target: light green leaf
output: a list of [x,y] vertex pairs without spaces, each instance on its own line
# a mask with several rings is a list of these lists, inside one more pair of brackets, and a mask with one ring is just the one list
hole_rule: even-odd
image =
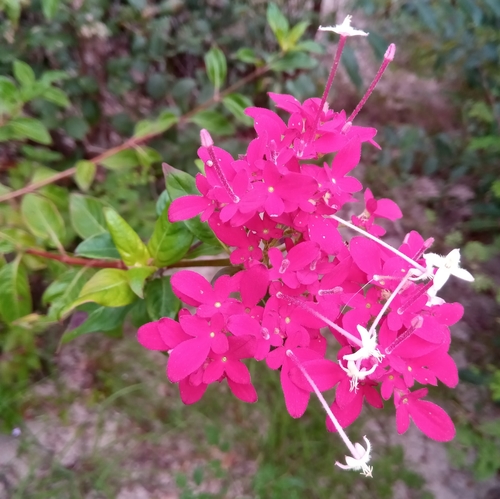
[[233,114],[236,118],[247,126],[251,126],[253,123],[253,119],[245,114],[245,109],[253,105],[250,99],[242,94],[237,93],[233,93],[224,97],[222,101],[227,110]]
[[193,241],[193,234],[182,222],[174,223],[169,222],[168,217],[169,202],[165,207],[161,215],[156,222],[153,234],[148,243],[148,248],[150,253],[154,260],[155,265],[162,267],[170,265],[180,260],[186,253],[189,249]]
[[65,344],[82,335],[94,332],[102,332],[113,331],[122,324],[123,324],[125,317],[130,309],[130,306],[116,307],[110,308],[112,307],[99,306],[92,304],[87,304],[83,306],[88,314],[87,319],[79,326],[71,330],[67,330],[63,335],[59,344]]
[[85,196],[77,193],[70,194],[70,202],[69,206],[70,214],[70,219],[73,227],[76,232],[82,239],[86,239],[98,234],[107,233],[105,218],[103,212],[103,204],[97,199],[89,196]]
[[31,297],[27,275],[18,258],[0,268],[0,315],[5,322],[10,323],[29,314],[32,309]]
[[298,69],[310,69],[316,66],[317,62],[315,59],[303,52],[298,52],[294,51],[287,53],[281,58],[271,64],[271,70],[277,71],[292,72]]
[[135,149],[136,154],[141,166],[144,168],[149,168],[152,164],[157,163],[162,161],[162,158],[159,152],[152,148],[144,146],[137,146]]
[[170,281],[170,277],[167,276],[160,279],[153,280],[146,284],[145,295],[146,307],[149,315],[152,320],[158,320],[163,317],[175,318],[181,306],[181,302],[173,292]]
[[285,38],[286,44],[287,45],[286,49],[294,48],[299,39],[303,36],[310,23],[306,21],[303,21],[296,24],[289,32]]
[[57,208],[52,201],[36,194],[27,194],[23,199],[21,203],[21,212],[25,223],[28,228],[35,236],[48,241],[51,246],[60,249],[62,246],[60,241],[65,238],[65,226],[64,221]]
[[[42,93],[42,98],[57,105],[61,107],[66,108],[70,107],[71,103],[68,97],[64,91],[55,87],[51,87],[46,90]],[[86,131],[83,135],[85,136]]]
[[20,147],[21,151],[26,158],[43,163],[47,163],[57,161],[64,159],[64,157],[61,153],[51,150],[47,148],[30,146],[25,144]]
[[282,44],[289,30],[289,24],[287,19],[281,12],[278,6],[274,2],[269,2],[267,10],[267,21],[277,40],[281,48],[285,49]]
[[127,274],[129,281],[130,286],[133,291],[139,298],[143,299],[144,297],[143,291],[145,283],[147,278],[153,274],[157,269],[157,267],[135,267],[127,270]]
[[51,144],[52,140],[48,131],[44,124],[40,121],[33,118],[25,117],[16,117],[9,121],[9,127],[21,138],[26,138],[45,145]]
[[108,307],[121,307],[132,303],[137,297],[130,287],[128,282],[127,271],[118,269],[102,269],[95,274],[82,288],[77,299],[64,309],[60,315],[65,315],[74,308],[86,302],[93,302]]
[[[172,200],[191,194],[198,195],[200,194],[196,187],[195,180],[191,175],[164,164],[164,170],[166,178],[166,188],[169,195]],[[202,223],[199,216],[198,216],[184,222],[186,226],[197,238],[211,246],[220,246],[220,243],[207,223]]]
[[104,259],[121,259],[120,255],[111,237],[110,233],[106,231],[86,239],[79,244],[75,250],[76,255],[89,258]]
[[245,63],[254,64],[258,63],[261,59],[258,57],[253,49],[244,47],[246,48],[241,48],[236,52],[234,56],[236,59],[241,61]]
[[214,86],[217,91],[224,85],[226,79],[227,73],[227,64],[225,56],[223,52],[217,47],[213,47],[204,55],[205,64],[208,78]]
[[10,228],[6,227],[0,229],[0,254],[10,253],[23,248],[28,247],[32,247],[36,245],[35,239],[32,235],[25,231],[21,229],[15,228]]
[[225,116],[218,112],[213,110],[207,110],[201,111],[188,120],[196,124],[201,128],[204,128],[215,134],[222,135],[230,135],[234,133],[234,126],[229,122]]
[[56,14],[60,4],[60,0],[42,0],[42,7],[43,13],[46,19],[50,21],[51,20],[52,20],[55,15]]
[[91,161],[85,160],[81,160],[76,163],[76,172],[74,177],[77,184],[80,189],[85,192],[89,190],[89,189],[92,184],[95,177],[97,166]]
[[110,233],[124,263],[128,266],[142,266],[147,265],[150,255],[146,246],[142,241],[134,230],[130,226],[117,212],[110,208],[106,208],[104,211],[107,225]]
[[16,59],[13,63],[13,72],[16,79],[22,86],[29,86],[33,84],[36,80],[34,71],[32,69],[28,64],[24,62]]
[[136,152],[132,149],[128,149],[119,152],[111,156],[100,161],[100,164],[109,169],[114,170],[130,168],[138,166],[139,162]]
[[135,126],[134,133],[134,137],[143,137],[149,135],[158,135],[164,132],[172,127],[178,121],[178,117],[173,113],[168,111],[164,111],[157,119],[151,120],[143,120],[138,122]]

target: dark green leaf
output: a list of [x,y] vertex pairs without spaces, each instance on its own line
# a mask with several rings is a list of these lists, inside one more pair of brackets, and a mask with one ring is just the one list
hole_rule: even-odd
[[91,305],[85,305],[85,310],[89,315],[83,324],[71,330],[67,330],[63,335],[60,342],[61,344],[65,344],[84,334],[95,332],[102,332],[113,331],[122,324],[131,306],[115,307],[110,307]]
[[147,248],[134,230],[130,226],[117,212],[110,208],[106,208],[104,212],[109,231],[124,263],[128,266],[143,265],[147,265],[150,256]]
[[258,57],[253,49],[249,48],[241,48],[235,53],[234,57],[239,60],[246,63],[253,64],[254,64],[260,61],[259,57]]
[[163,317],[175,318],[181,306],[181,302],[173,292],[170,282],[170,277],[166,276],[149,282],[146,286],[145,291],[145,297],[147,310],[151,320],[158,320]]
[[363,84],[363,82],[360,74],[359,67],[355,53],[351,46],[346,45],[342,54],[342,62],[352,82],[359,91]]
[[106,231],[86,239],[79,244],[75,250],[76,255],[89,258],[104,259],[120,259],[120,255],[111,237],[110,233]]
[[317,61],[304,52],[300,52],[292,51],[294,52],[289,52],[275,62],[271,64],[271,68],[275,71],[293,72],[298,69],[311,69],[317,65]]
[[146,89],[148,93],[153,99],[158,100],[164,98],[167,92],[167,79],[165,75],[160,73],[152,73],[148,78],[146,84]]
[[67,134],[71,137],[78,140],[83,140],[86,136],[89,131],[89,126],[86,120],[79,116],[70,116],[64,120],[63,127]]

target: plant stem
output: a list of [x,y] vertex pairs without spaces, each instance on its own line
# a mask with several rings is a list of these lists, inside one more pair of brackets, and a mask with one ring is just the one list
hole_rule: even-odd
[[[83,266],[97,268],[113,268],[126,270],[127,266],[120,260],[89,259],[85,258],[59,254],[35,248],[28,248],[23,250],[25,253],[44,258],[59,261],[70,265]],[[198,260],[181,260],[163,268],[178,268],[214,266],[215,267],[231,265],[230,260],[225,258],[218,258],[220,259]]]
[[[20,189],[5,194],[0,197],[0,203],[7,201],[37,190],[45,186],[66,178],[70,177],[76,173],[76,167],[72,167],[47,178],[30,184]],[[123,143],[105,151],[99,155],[89,160],[96,165],[105,159],[117,153],[134,147],[142,143],[150,140],[163,132],[158,133],[154,132],[140,137],[132,137]],[[245,84],[267,72],[270,68],[273,61],[255,70],[225,89],[219,96],[219,100],[225,96],[233,92]],[[212,97],[206,101],[179,118],[178,125],[187,122],[190,118],[214,104],[217,101]]]

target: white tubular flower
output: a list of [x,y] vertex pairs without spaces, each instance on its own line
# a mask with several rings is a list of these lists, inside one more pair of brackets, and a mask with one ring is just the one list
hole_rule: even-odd
[[[359,368],[360,361],[356,362],[352,360],[347,360],[347,368],[344,367],[340,361],[339,365],[350,378],[350,391],[357,391],[359,380],[363,381],[366,377],[374,372],[377,367],[377,364],[373,365],[368,371],[365,367]],[[344,355],[344,360],[346,357]]]
[[470,282],[474,281],[474,278],[467,270],[460,268],[460,249],[453,249],[449,254],[444,257],[434,253],[424,254],[423,256],[426,262],[428,268],[433,267],[438,269],[433,278],[433,295],[442,288],[451,275]]
[[358,324],[357,329],[361,336],[362,346],[359,350],[352,354],[345,355],[343,358],[348,361],[354,361],[366,359],[372,357],[372,356],[376,358],[379,363],[384,356],[380,352],[377,348],[377,338],[375,330],[371,334],[367,329]]
[[345,470],[355,470],[353,471],[361,470],[361,474],[368,477],[372,477],[373,467],[367,465],[371,456],[371,445],[369,441],[365,435],[364,439],[366,443],[366,449],[359,443],[355,443],[354,445],[358,455],[357,457],[353,456],[346,456],[346,466],[338,462],[335,463],[337,466]]
[[320,26],[318,29],[322,31],[331,31],[336,33],[342,36],[368,36],[369,33],[359,30],[352,28],[350,25],[352,17],[351,15],[347,15],[342,24],[334,26]]

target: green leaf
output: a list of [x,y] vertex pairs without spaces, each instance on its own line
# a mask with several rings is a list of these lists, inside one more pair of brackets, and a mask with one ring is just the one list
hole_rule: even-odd
[[79,116],[70,116],[63,121],[63,127],[67,134],[71,137],[78,140],[83,140],[89,132],[89,126],[86,120]]
[[153,274],[157,269],[157,267],[137,267],[128,269],[127,274],[129,280],[129,284],[134,293],[140,298],[143,299],[144,297],[143,291],[145,283],[147,278]]
[[120,255],[113,241],[110,233],[106,231],[86,239],[79,244],[75,250],[76,255],[89,258],[102,259],[121,259]]
[[147,283],[145,290],[145,295],[146,307],[149,315],[152,320],[158,320],[163,317],[175,318],[181,306],[181,302],[173,292],[170,281],[170,276],[159,278]]
[[154,163],[158,163],[162,161],[162,158],[159,152],[152,148],[144,146],[137,146],[135,149],[136,154],[141,166],[144,168],[148,168]]
[[290,30],[285,38],[284,43],[284,50],[289,50],[295,47],[298,41],[303,35],[308,27],[310,23],[306,21],[303,21],[298,23]]
[[153,99],[158,100],[163,99],[167,92],[168,87],[166,75],[161,73],[153,73],[149,75],[146,84],[146,89],[148,93]]
[[[196,187],[195,180],[191,175],[164,164],[164,168],[166,179],[166,188],[169,195],[172,200],[176,199],[179,197],[191,194],[198,195],[200,194]],[[198,216],[184,222],[187,228],[200,240],[211,246],[220,246],[220,243],[207,223],[202,223],[199,216]]]
[[29,86],[36,82],[35,74],[31,67],[26,63],[16,59],[13,63],[13,72],[16,79],[22,86]]
[[52,140],[48,130],[42,122],[33,118],[23,117],[17,117],[9,121],[9,127],[13,129],[19,138],[26,138],[45,145],[51,144]]
[[42,0],[42,7],[43,13],[45,17],[49,21],[53,19],[59,7],[60,3],[61,0]]
[[240,48],[234,55],[235,58],[245,63],[254,64],[260,62],[260,58],[258,57],[253,49],[244,47],[245,48]]
[[173,113],[168,111],[164,111],[158,118],[154,120],[143,120],[138,122],[135,126],[134,133],[134,137],[143,137],[149,135],[158,135],[164,132],[169,129],[178,122],[178,117]]
[[298,69],[311,69],[317,65],[317,61],[313,58],[303,52],[299,52],[293,51],[294,52],[289,52],[275,62],[271,64],[271,69],[275,71],[293,72]]
[[117,212],[110,208],[106,208],[104,211],[107,225],[110,233],[124,263],[128,266],[147,265],[150,256],[146,246],[136,233],[130,226]]
[[69,207],[70,215],[70,219],[73,227],[76,232],[82,239],[86,239],[98,234],[107,232],[105,218],[103,212],[103,204],[97,199],[89,196],[85,196],[77,193],[70,194],[70,203]]
[[323,54],[325,51],[322,45],[319,44],[311,40],[306,40],[295,45],[294,49],[318,54]]
[[18,258],[0,268],[0,315],[5,322],[10,323],[29,314],[32,309],[31,297],[27,275]]
[[215,246],[211,246],[205,243],[188,252],[184,257],[186,259],[195,259],[200,256],[217,255],[221,254],[222,250],[221,245]]
[[60,341],[60,344],[65,344],[82,335],[94,332],[102,332],[113,331],[122,324],[123,324],[125,317],[130,309],[130,306],[116,307],[111,308],[109,307],[86,304],[85,308],[88,315],[87,319],[79,326],[71,330],[66,331],[63,335]]
[[100,164],[109,169],[113,170],[129,168],[135,167],[139,165],[139,161],[136,152],[131,149],[127,149],[129,150],[124,150],[117,153],[100,161]]
[[35,239],[32,235],[25,231],[21,229],[15,228],[10,228],[6,227],[0,229],[0,254],[10,253],[23,248],[28,247],[32,247],[36,245]]
[[245,109],[253,105],[250,99],[242,94],[237,93],[233,93],[224,97],[222,101],[227,110],[233,114],[236,118],[247,126],[251,126],[253,123],[253,119],[245,114]]
[[42,302],[46,305],[51,304],[48,313],[49,318],[57,321],[62,318],[61,313],[70,303],[77,299],[83,287],[88,280],[93,270],[85,267],[77,269],[70,269],[53,281],[45,291],[42,297]]
[[214,86],[217,91],[224,85],[226,79],[227,73],[227,64],[225,56],[223,52],[217,47],[213,47],[205,54],[204,59],[208,78]]
[[234,133],[234,126],[229,122],[225,116],[218,112],[213,110],[207,110],[201,111],[188,120],[196,124],[201,128],[204,128],[213,133],[220,135],[230,135]]
[[193,241],[193,234],[182,222],[172,223],[168,221],[168,211],[170,202],[165,207],[162,213],[156,222],[153,234],[148,243],[148,248],[150,253],[154,260],[154,264],[161,267],[168,266],[180,260],[186,253],[189,249]]
[[95,177],[97,166],[91,161],[85,160],[81,160],[76,163],[76,172],[74,177],[77,184],[80,189],[85,192],[89,190],[89,189],[92,184]]
[[65,238],[65,226],[64,221],[57,208],[52,201],[36,194],[27,194],[23,199],[21,203],[21,211],[24,222],[30,231],[37,237],[51,242],[53,247],[60,249],[62,246],[60,241]]
[[[61,107],[66,108],[70,107],[71,103],[68,97],[64,91],[55,87],[51,87],[46,90],[42,93],[42,98],[49,102],[53,103]],[[79,132],[79,136],[74,138],[82,138],[86,135],[87,131],[86,129],[85,132]]]
[[74,308],[86,302],[94,302],[100,305],[111,307],[121,307],[132,303],[137,297],[130,287],[128,282],[127,271],[118,269],[102,269],[95,274],[83,287],[77,299],[65,308],[60,314],[64,315]]
[[43,163],[59,161],[65,158],[61,153],[45,148],[41,147],[35,147],[26,144],[21,146],[21,151],[26,158]]
[[281,12],[278,6],[274,2],[269,2],[267,10],[267,21],[277,40],[281,48],[284,48],[282,44],[289,30],[289,24],[287,19]]

